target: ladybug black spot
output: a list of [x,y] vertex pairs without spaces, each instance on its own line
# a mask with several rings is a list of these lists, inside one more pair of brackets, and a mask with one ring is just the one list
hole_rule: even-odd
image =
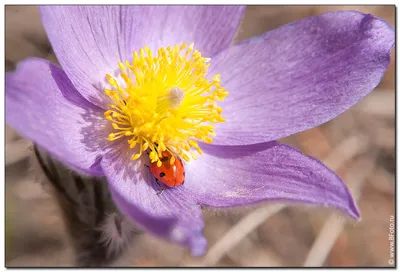
[[169,160],[169,158],[167,157],[162,157],[161,160],[161,162],[165,162]]
[[162,171],[159,175],[160,177],[164,177],[165,175],[164,171],[163,173]]
[[183,176],[185,176],[185,172],[183,172]]

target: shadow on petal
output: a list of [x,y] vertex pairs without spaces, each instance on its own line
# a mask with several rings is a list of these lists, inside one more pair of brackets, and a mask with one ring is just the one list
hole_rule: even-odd
[[202,255],[205,251],[206,245],[206,241],[202,234],[202,230],[204,225],[200,207],[195,203],[195,199],[184,185],[174,188],[166,188],[162,194],[157,194],[160,190],[155,181],[155,179],[145,165],[149,162],[147,157],[134,161],[130,160],[133,150],[126,144],[122,144],[105,155],[101,163],[103,170],[107,177],[109,185],[114,201],[121,212],[132,219],[142,228],[160,237],[188,247],[191,249],[193,255]]

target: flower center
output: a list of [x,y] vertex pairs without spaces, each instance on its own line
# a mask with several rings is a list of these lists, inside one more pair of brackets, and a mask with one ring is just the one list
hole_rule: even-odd
[[206,78],[210,59],[202,57],[200,51],[194,50],[194,43],[188,46],[184,43],[173,47],[160,48],[155,57],[149,48],[145,47],[134,53],[132,62],[118,63],[123,83],[118,83],[116,79],[107,74],[107,79],[112,88],[104,91],[113,100],[105,114],[106,119],[110,120],[115,131],[108,136],[108,141],[113,141],[122,137],[127,137],[130,148],[141,147],[131,156],[132,161],[138,159],[144,151],[148,150],[151,162],[161,166],[160,158],[163,151],[167,151],[180,157],[189,162],[190,158],[197,159],[193,149],[202,155],[202,151],[198,145],[198,140],[210,144],[215,133],[213,124],[226,121],[221,117],[222,108],[218,107],[216,101],[222,101],[229,93],[220,86],[220,74],[215,75],[211,80]]

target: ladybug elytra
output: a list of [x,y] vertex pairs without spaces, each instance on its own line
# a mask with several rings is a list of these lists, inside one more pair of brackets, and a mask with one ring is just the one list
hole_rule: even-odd
[[149,167],[150,171],[155,178],[157,183],[162,190],[159,194],[160,194],[164,191],[158,182],[160,182],[169,187],[177,187],[184,184],[185,175],[185,171],[184,166],[182,161],[179,157],[175,156],[175,161],[171,164],[171,157],[174,155],[167,151],[163,151],[160,160],[162,163],[160,167],[157,166],[157,162],[151,163]]

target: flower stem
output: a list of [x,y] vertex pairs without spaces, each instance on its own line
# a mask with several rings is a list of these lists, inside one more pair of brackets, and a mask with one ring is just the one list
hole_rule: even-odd
[[58,203],[61,208],[64,220],[75,251],[76,265],[83,267],[100,267],[109,266],[121,256],[124,252],[128,243],[132,240],[134,232],[129,230],[129,233],[121,234],[119,220],[114,220],[116,232],[129,239],[118,239],[119,245],[109,245],[114,241],[109,241],[105,242],[103,226],[110,214],[118,213],[113,203],[104,177],[93,177],[83,176],[67,168],[41,149],[34,145],[34,153],[40,167],[48,180],[55,190],[53,190]]

